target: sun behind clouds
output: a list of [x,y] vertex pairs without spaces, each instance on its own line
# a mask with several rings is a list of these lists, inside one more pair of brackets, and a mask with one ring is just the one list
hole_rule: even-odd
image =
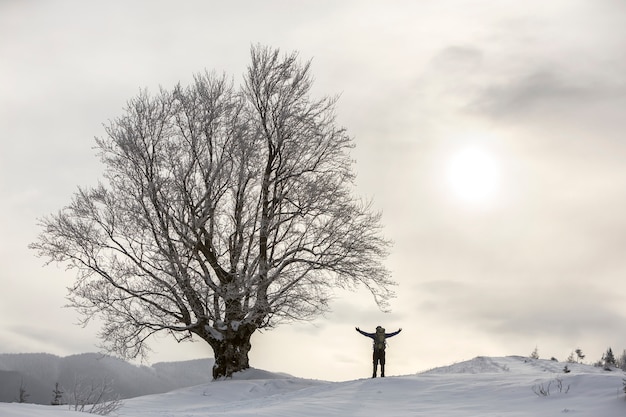
[[494,155],[482,147],[472,146],[460,149],[453,153],[447,162],[446,171],[446,177],[447,185],[453,197],[463,203],[470,205],[481,205],[490,202],[497,194],[500,184],[500,166]]

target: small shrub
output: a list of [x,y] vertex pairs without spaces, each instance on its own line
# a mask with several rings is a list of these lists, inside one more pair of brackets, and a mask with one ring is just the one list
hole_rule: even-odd
[[123,406],[123,402],[118,394],[114,394],[112,387],[112,381],[105,379],[99,382],[95,381],[89,381],[76,379],[73,388],[69,394],[69,410],[101,415],[108,415],[117,411]]
[[545,383],[537,384],[533,385],[532,390],[537,396],[548,397],[553,391],[555,388],[558,393],[568,394],[570,387],[570,385],[564,386],[562,380],[558,378],[550,381],[546,384]]

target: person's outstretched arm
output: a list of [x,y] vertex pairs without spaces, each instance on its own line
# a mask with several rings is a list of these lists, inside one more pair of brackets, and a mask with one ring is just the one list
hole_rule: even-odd
[[402,331],[402,329],[401,327],[398,331],[390,333],[385,334],[386,339],[387,338],[392,337],[398,334]]
[[356,326],[356,331],[363,335],[367,337],[369,337],[373,339],[375,335],[374,333],[368,333],[361,330],[357,327]]

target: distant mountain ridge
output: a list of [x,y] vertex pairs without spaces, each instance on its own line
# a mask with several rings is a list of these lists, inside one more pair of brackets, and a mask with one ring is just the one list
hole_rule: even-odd
[[17,402],[19,398],[19,390],[22,385],[28,397],[26,402],[37,404],[50,404],[53,398],[53,391],[57,382],[67,392],[75,386],[77,380],[87,383],[100,383],[104,380],[108,381],[114,392],[122,398],[130,398],[138,396],[168,392],[175,389],[207,383],[211,380],[211,369],[213,365],[213,359],[201,359],[186,361],[157,363],[151,366],[137,366],[116,358],[95,353],[87,353],[62,357],[45,353],[24,353],[20,354],[0,354],[0,402]]

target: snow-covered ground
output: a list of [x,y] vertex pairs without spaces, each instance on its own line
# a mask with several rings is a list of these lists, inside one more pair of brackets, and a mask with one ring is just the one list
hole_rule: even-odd
[[[506,416],[551,417],[565,415],[580,417],[623,417],[626,413],[626,396],[622,390],[622,380],[626,375],[620,370],[609,371],[583,364],[567,364],[570,373],[563,373],[564,363],[513,356],[496,358],[480,357],[464,362],[412,375],[338,382],[309,380],[252,369],[237,375],[229,380],[209,383],[162,394],[127,399],[117,415],[131,417],[191,417],[223,415],[236,417],[251,416],[325,417],[330,416],[426,416],[430,417],[475,416],[487,417]],[[0,417],[67,417],[80,415],[61,407],[1,403]]]

